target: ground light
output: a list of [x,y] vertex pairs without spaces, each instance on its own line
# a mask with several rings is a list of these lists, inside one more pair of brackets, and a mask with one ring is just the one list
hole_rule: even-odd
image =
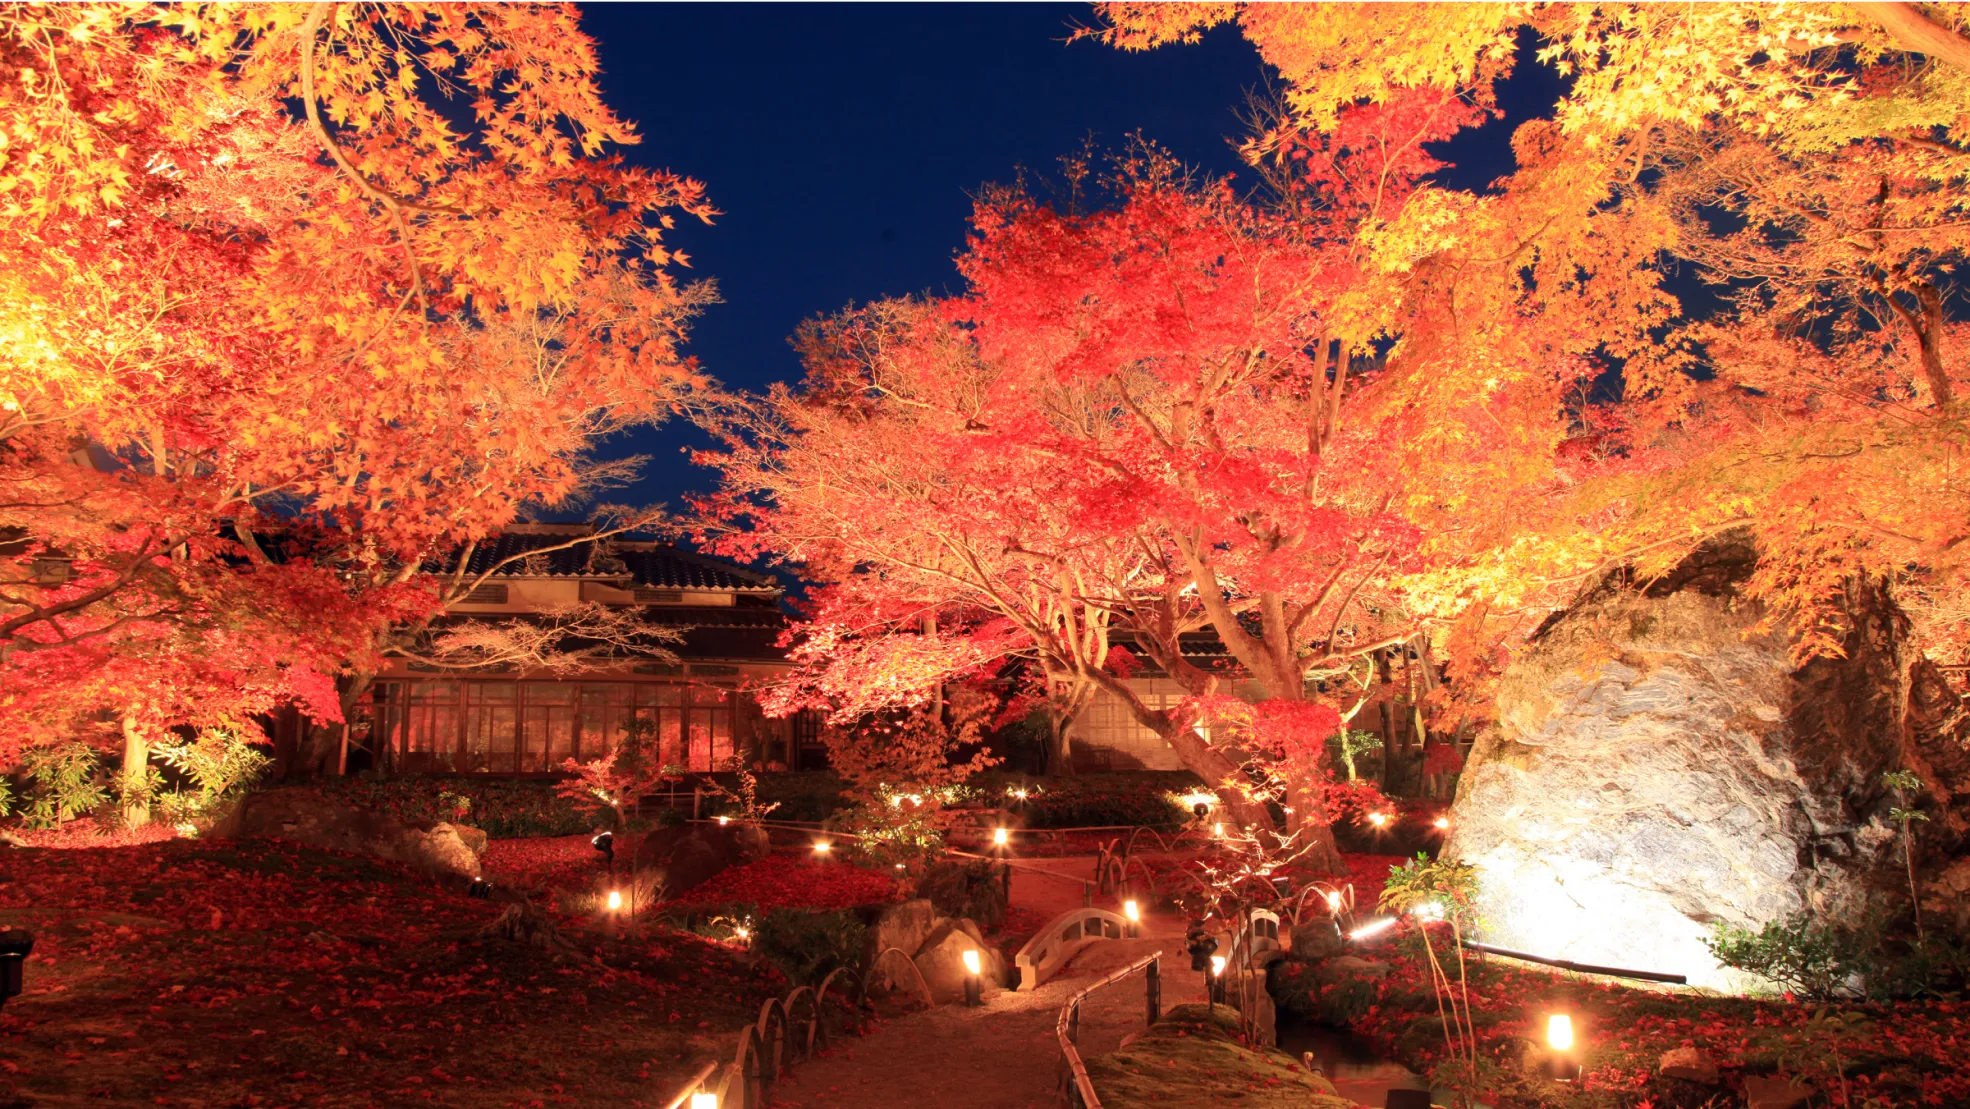
[[1544,1070],[1547,1077],[1557,1082],[1570,1083],[1580,1078],[1582,1067],[1575,1051],[1576,1039],[1571,1017],[1567,1014],[1556,1013],[1548,1015],[1546,1030],[1547,1045],[1550,1052],[1544,1063]]
[[822,840],[814,842],[813,849],[816,854],[822,856],[826,856],[831,850],[832,845],[830,841]]
[[1009,839],[1009,831],[1002,827],[994,829],[993,834],[993,841],[994,845],[1002,848],[1008,845]]
[[622,895],[620,891],[612,889],[608,892],[607,899],[607,910],[612,913],[620,911],[622,904]]
[[716,1094],[705,1092],[692,1093],[689,1104],[689,1109],[718,1109],[718,1100]]
[[961,956],[966,973],[965,986],[965,1004],[969,1006],[982,1006],[982,971],[979,952],[975,949],[966,949]]
[[486,899],[490,897],[491,885],[482,877],[474,877],[468,889],[468,896],[475,899]]
[[1210,958],[1211,971],[1209,1000],[1212,1005],[1225,1004],[1225,987],[1223,973],[1228,963],[1227,956],[1213,954]]
[[1373,812],[1368,814],[1367,819],[1373,826],[1379,829],[1385,827],[1388,822],[1388,818],[1387,814],[1379,812]]
[[1128,938],[1138,938],[1140,931],[1140,911],[1138,903],[1135,899],[1126,899],[1123,904],[1123,914],[1128,922]]
[[603,832],[598,834],[591,839],[591,846],[604,855],[607,865],[612,870],[614,858],[614,838],[611,832]]
[[34,937],[32,933],[24,930],[0,930],[0,1006],[7,1000],[22,993],[24,986],[24,961],[33,949]]
[[1382,918],[1356,928],[1347,934],[1348,940],[1357,942],[1375,936],[1393,926],[1396,922],[1394,918]]
[[728,826],[730,823],[730,817],[721,815],[716,818],[716,822],[721,826]]
[[1434,827],[1440,830],[1447,830],[1450,825],[1448,818],[1443,816],[1438,816],[1433,822]]

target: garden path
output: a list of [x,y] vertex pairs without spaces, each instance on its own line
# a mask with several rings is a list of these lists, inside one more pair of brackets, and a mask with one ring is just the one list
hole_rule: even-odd
[[[1053,1109],[1059,1105],[1060,1058],[1054,1031],[1060,1008],[1091,981],[1155,950],[1163,952],[1163,1007],[1204,1000],[1202,977],[1190,971],[1181,918],[1152,914],[1145,921],[1143,938],[1090,945],[1055,978],[1032,992],[1001,991],[976,1008],[948,1005],[883,1022],[865,1037],[840,1040],[828,1054],[796,1065],[768,1091],[772,1109],[845,1109],[870,1106],[923,1107],[930,1109]],[[1115,1050],[1124,1036],[1144,1027],[1144,991],[1138,978],[1095,994],[1084,1006],[1079,1041],[1089,1056]],[[1043,859],[1044,873],[1015,871],[1011,904],[1048,915],[1082,905],[1082,880],[1092,873],[1092,859]]]

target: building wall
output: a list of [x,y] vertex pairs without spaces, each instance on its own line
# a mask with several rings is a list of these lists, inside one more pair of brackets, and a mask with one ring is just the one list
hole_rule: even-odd
[[[1102,689],[1070,728],[1073,762],[1078,770],[1182,770],[1186,767],[1173,749],[1151,729],[1139,723],[1123,700]],[[1186,694],[1174,680],[1162,677],[1131,678],[1128,684],[1149,708],[1168,709],[1182,701]],[[1246,700],[1258,700],[1263,691],[1255,682],[1234,683],[1228,692]]]

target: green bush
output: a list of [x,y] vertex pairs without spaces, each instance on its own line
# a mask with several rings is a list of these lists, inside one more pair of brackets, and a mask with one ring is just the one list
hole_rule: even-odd
[[852,910],[821,912],[779,907],[756,919],[752,942],[754,951],[777,967],[793,984],[814,985],[836,968],[858,966],[866,945],[867,929]]
[[108,801],[109,795],[101,777],[102,761],[98,752],[84,743],[74,742],[63,745],[30,750],[23,758],[31,780],[25,805],[21,809],[25,822],[31,827],[52,828],[91,812]]
[[1865,979],[1869,958],[1878,945],[1878,936],[1873,929],[1852,929],[1826,924],[1803,912],[1781,921],[1768,922],[1757,932],[1721,923],[1705,943],[1721,964],[1762,977],[1802,997],[1822,1000],[1856,992],[1856,986]]

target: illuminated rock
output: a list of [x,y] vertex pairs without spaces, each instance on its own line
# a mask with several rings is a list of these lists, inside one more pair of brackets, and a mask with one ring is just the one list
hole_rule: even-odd
[[1703,944],[1718,921],[1755,929],[1808,907],[1834,920],[1855,920],[1881,902],[1897,876],[1881,775],[1896,765],[1905,621],[1877,588],[1857,589],[1848,608],[1847,657],[1791,666],[1785,636],[1757,629],[1763,613],[1739,594],[1755,563],[1748,545],[1726,542],[1708,546],[1658,581],[1636,589],[1616,575],[1549,622],[1499,682],[1497,726],[1479,743],[1461,780],[1447,852],[1481,868],[1483,938],[1503,946],[1589,964],[1686,974],[1693,984],[1728,987],[1750,984],[1718,966]]

